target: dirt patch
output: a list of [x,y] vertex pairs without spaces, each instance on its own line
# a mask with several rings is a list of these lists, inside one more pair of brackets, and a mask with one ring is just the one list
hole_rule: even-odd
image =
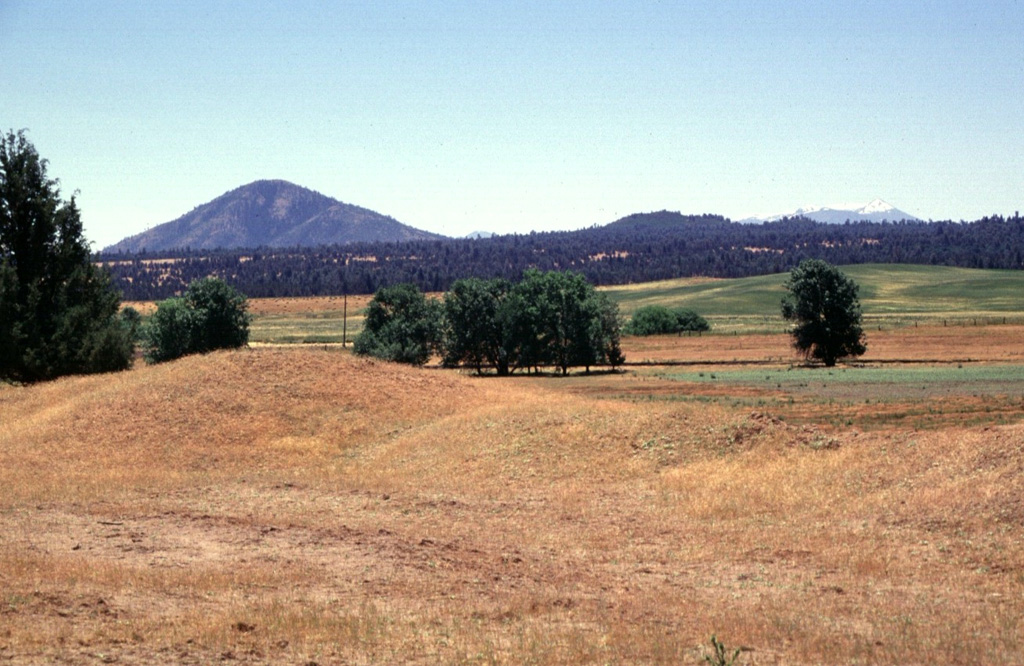
[[[856,360],[863,363],[904,361],[946,363],[969,362],[1018,364],[1024,362],[1024,325],[989,325],[952,327],[928,326],[866,331],[867,353]],[[792,348],[789,334],[753,335],[711,335],[626,337],[622,344],[627,360],[633,362],[683,362],[688,363],[712,362],[716,365],[724,363],[802,363],[803,359]]]

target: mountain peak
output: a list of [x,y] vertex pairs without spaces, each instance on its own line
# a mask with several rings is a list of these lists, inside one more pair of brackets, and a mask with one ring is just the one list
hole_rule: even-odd
[[866,205],[856,210],[858,213],[867,215],[874,213],[881,213],[896,210],[895,207],[881,199],[876,198]]
[[309,189],[284,180],[258,180],[229,191],[176,219],[125,239],[107,248],[105,252],[125,252],[156,251],[188,247],[194,249],[315,246],[364,242],[438,239],[442,236],[412,228],[377,212],[342,202]]
[[801,217],[823,223],[837,223],[865,221],[877,222],[884,221],[920,221],[917,217],[898,209],[879,197],[866,204],[842,204],[830,206],[805,206],[788,213],[765,216],[756,216],[744,219],[739,221],[752,223],[773,222],[788,218]]

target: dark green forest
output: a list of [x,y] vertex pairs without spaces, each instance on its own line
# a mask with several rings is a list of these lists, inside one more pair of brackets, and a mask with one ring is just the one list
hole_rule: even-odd
[[604,226],[576,231],[497,236],[490,238],[353,244],[315,248],[228,250],[95,255],[94,260],[106,265],[127,300],[158,300],[181,293],[191,281],[208,276],[218,276],[250,297],[275,297],[375,293],[380,287],[408,282],[427,292],[447,291],[455,280],[467,277],[517,279],[528,269],[577,271],[594,285],[615,285],[694,276],[733,278],[787,272],[806,259],[821,259],[832,264],[893,263],[1010,269],[1024,269],[1024,220],[1017,214],[1008,218],[994,216],[971,222],[852,222],[828,225],[797,217],[756,225],[736,223],[714,215],[689,216],[667,211],[632,215]]

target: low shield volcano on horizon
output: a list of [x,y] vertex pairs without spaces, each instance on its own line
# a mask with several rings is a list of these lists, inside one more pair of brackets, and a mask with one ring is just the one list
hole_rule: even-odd
[[309,247],[360,242],[385,242],[440,239],[444,236],[416,229],[375,211],[342,202],[314,191],[283,180],[259,180],[232,190],[176,219],[125,239],[107,248],[103,252],[125,252],[158,251],[187,248],[204,250],[265,247]]

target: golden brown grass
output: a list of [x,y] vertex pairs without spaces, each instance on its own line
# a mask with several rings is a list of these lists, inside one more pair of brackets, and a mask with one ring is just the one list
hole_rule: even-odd
[[[29,388],[0,387],[0,658],[22,663],[113,661],[121,663],[203,663],[219,660],[292,663],[699,663],[712,634],[743,651],[740,663],[1012,663],[1024,660],[1024,424],[939,427],[923,431],[891,426],[867,433],[785,423],[771,415],[719,402],[640,401],[634,393],[656,380],[641,371],[602,377],[479,378],[435,369],[419,370],[354,359],[346,353],[296,349],[257,349],[195,357],[116,375],[65,379]],[[736,339],[735,355],[764,341]],[[922,338],[905,348],[945,349]]]

